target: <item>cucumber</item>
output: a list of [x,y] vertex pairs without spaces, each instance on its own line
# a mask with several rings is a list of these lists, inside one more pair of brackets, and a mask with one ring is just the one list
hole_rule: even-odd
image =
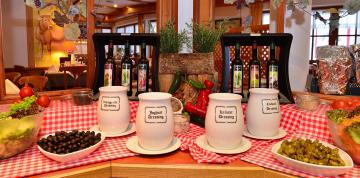
[[181,72],[179,71],[178,70],[175,74],[175,75],[174,79],[168,91],[168,93],[172,94],[176,92],[180,86],[182,80],[181,77]]

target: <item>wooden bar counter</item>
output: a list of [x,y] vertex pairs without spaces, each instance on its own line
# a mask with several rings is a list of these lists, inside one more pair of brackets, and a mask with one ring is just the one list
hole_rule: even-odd
[[113,160],[69,169],[33,176],[30,178],[41,177],[49,177],[47,178],[55,177],[78,178],[107,178],[111,177],[122,178],[173,178],[177,177],[196,178],[235,178],[239,177],[254,178],[289,178],[294,176],[292,176],[266,169],[253,164],[238,160],[228,164],[208,164],[204,163],[198,164],[192,159],[189,153],[178,150],[178,151],[162,155],[152,156],[146,156],[142,155]]

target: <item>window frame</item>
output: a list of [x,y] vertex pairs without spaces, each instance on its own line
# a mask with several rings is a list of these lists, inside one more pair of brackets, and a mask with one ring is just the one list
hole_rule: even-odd
[[[342,34],[342,35],[339,34],[339,30],[337,30],[337,34],[333,34],[336,36],[333,38],[336,38],[335,45],[338,45],[339,39],[339,37],[354,37],[354,44],[357,44],[358,39],[357,41],[358,36],[360,39],[360,24],[359,20],[360,16],[360,12],[357,12],[355,20],[355,30],[354,34],[346,35]],[[309,63],[316,63],[317,59],[315,57],[316,54],[314,54],[314,39],[318,37],[328,37],[329,39],[332,37],[333,37],[331,33],[330,35],[330,30],[327,35],[314,35],[315,30],[312,25],[311,27],[310,42],[311,40],[310,50],[310,56]],[[335,6],[337,7],[325,7],[313,8],[312,11],[313,12],[321,10],[325,10],[331,8],[335,8],[338,10],[342,8],[344,8],[340,6]],[[316,18],[312,16],[311,18],[313,18],[313,23],[315,23]],[[330,43],[330,39],[328,42],[328,46]]]

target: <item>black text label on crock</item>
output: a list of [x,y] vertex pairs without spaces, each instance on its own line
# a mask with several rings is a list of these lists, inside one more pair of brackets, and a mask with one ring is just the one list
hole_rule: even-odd
[[145,107],[145,123],[167,123],[167,110],[166,106],[160,106],[156,107]]
[[262,102],[262,110],[263,114],[268,114],[279,113],[279,103],[277,99],[263,99]]
[[236,123],[237,121],[237,111],[236,106],[216,106],[215,109],[215,122],[218,123]]
[[102,96],[101,101],[101,110],[104,111],[119,111],[120,109],[120,97],[118,96]]

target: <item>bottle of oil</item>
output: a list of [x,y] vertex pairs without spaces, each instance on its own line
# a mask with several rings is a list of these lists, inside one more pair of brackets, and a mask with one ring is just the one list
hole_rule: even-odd
[[115,61],[113,57],[113,45],[112,40],[109,41],[108,50],[107,59],[104,68],[104,86],[111,86],[115,85],[116,73],[116,66]]
[[239,94],[243,96],[243,63],[240,57],[240,44],[238,43],[236,43],[235,50],[235,58],[232,63],[231,78],[232,76],[231,91],[232,93]]
[[260,88],[261,80],[261,64],[259,60],[258,59],[257,49],[257,45],[255,41],[254,40],[252,47],[252,58],[249,63],[249,89],[252,88]]
[[270,60],[268,60],[267,65],[267,88],[278,89],[278,73],[279,67],[278,60],[276,60],[275,53],[275,45],[273,41],[270,45]]
[[142,93],[147,92],[148,92],[149,86],[149,62],[146,57],[146,46],[145,42],[143,42],[141,48],[141,58],[137,66],[137,91],[136,96]]
[[130,51],[129,42],[126,42],[125,47],[125,53],[123,58],[121,62],[121,85],[124,86],[128,87],[127,95],[130,96],[132,96],[132,62],[130,58]]

